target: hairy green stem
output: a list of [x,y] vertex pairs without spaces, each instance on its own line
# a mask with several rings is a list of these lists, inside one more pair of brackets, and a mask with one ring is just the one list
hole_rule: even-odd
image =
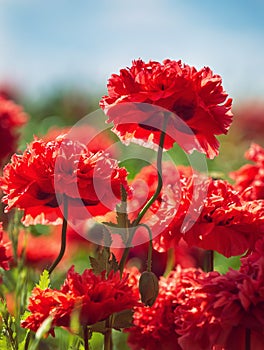
[[214,251],[212,250],[208,250],[206,251],[205,252],[205,268],[204,268],[206,272],[209,272],[214,270]]
[[152,234],[151,230],[148,225],[144,224],[139,224],[139,226],[146,228],[148,232],[149,236],[148,254],[147,261],[147,271],[150,272],[151,272],[152,266],[152,253],[153,249],[152,238]]
[[66,246],[66,236],[67,228],[68,210],[68,200],[67,196],[64,196],[63,205],[63,222],[61,236],[61,246],[60,251],[58,256],[49,269],[49,271],[48,269],[50,275],[59,263],[63,257],[65,252]]
[[130,248],[136,229],[136,228],[149,208],[155,201],[158,197],[161,191],[163,185],[162,174],[162,158],[164,143],[166,134],[166,130],[169,116],[169,114],[165,112],[163,124],[160,137],[157,158],[157,166],[158,184],[155,192],[153,195],[141,210],[139,214],[138,215],[137,219],[134,220],[130,229],[133,228],[131,232],[129,232],[129,236],[127,242],[126,241],[126,246],[119,264],[120,275],[122,276],[123,271],[125,263],[129,253]]
[[155,201],[158,197],[161,191],[163,185],[162,174],[162,157],[164,144],[166,133],[166,129],[169,115],[165,114],[161,133],[160,138],[158,151],[157,158],[157,166],[158,184],[155,192],[153,195],[145,205],[140,212],[137,218],[133,223],[134,226],[138,225],[147,211],[150,207]]
[[83,334],[84,344],[84,348],[85,350],[89,350],[89,346],[88,335],[88,328],[86,324],[84,327],[83,325]]
[[112,334],[112,332],[111,323],[112,319],[110,315],[106,320],[106,330],[104,334],[104,350],[111,350],[113,349]]

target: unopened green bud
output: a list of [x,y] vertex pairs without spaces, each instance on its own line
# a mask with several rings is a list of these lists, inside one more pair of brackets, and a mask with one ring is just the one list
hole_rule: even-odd
[[146,271],[144,271],[141,276],[139,280],[139,290],[141,297],[141,301],[147,306],[152,306],[154,303],[158,295],[159,291],[159,285],[157,276],[152,272]]

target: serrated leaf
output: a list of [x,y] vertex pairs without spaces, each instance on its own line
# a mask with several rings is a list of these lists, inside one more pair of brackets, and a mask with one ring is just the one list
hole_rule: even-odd
[[18,345],[18,350],[24,350],[25,348],[26,336],[23,341],[21,341]]
[[121,190],[121,203],[116,205],[116,211],[117,215],[116,216],[117,222],[117,226],[121,228],[126,228],[130,226],[130,222],[128,218],[127,209],[127,194],[125,189],[122,185]]
[[38,282],[37,287],[41,289],[42,290],[43,290],[47,288],[49,288],[50,284],[50,279],[49,272],[46,270],[44,270],[40,277],[39,284]]
[[133,311],[130,309],[115,313],[114,316],[113,328],[117,330],[121,330],[123,328],[128,328],[132,326],[133,324]]
[[31,315],[31,314],[27,309],[21,317],[21,321],[26,320],[27,317]]
[[89,257],[92,269],[95,275],[96,274],[100,274],[104,271],[106,271],[108,275],[111,270],[118,271],[119,268],[118,263],[113,253],[111,253],[109,248],[108,247],[104,247],[99,253],[97,257],[96,258],[92,257]]
[[110,265],[112,271],[113,269],[116,273],[119,269],[119,265],[117,260],[114,254],[112,253],[111,252],[111,256]]
[[92,332],[96,332],[104,334],[106,330],[106,321],[104,320],[105,321],[98,322],[94,324],[90,327]]

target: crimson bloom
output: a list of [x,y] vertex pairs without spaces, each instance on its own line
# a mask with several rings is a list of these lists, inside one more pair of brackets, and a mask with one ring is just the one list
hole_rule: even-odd
[[[214,180],[194,172],[188,167],[177,167],[173,164],[164,162],[163,167],[163,188],[157,200],[153,203],[141,222],[146,223],[152,230],[154,248],[160,252],[166,252],[171,247],[177,247],[181,239],[191,247],[196,247],[208,250],[214,250],[228,257],[241,254],[253,249],[256,241],[264,232],[263,222],[264,218],[264,200],[246,201],[236,189],[225,180]],[[157,174],[154,166],[149,166],[142,169],[131,183],[134,195],[128,205],[131,218],[137,217],[139,211],[154,192],[157,185]],[[144,228],[139,228],[136,233],[133,242],[139,244],[143,242],[142,236],[145,235],[145,241],[148,240],[148,234]]]
[[54,326],[60,326],[69,327],[71,317],[74,311],[78,315],[80,324],[85,326],[94,324],[105,319],[114,313],[133,308],[138,304],[137,297],[132,287],[128,282],[128,275],[125,275],[121,280],[119,272],[115,273],[112,270],[107,277],[105,271],[100,275],[95,275],[92,270],[85,270],[81,275],[75,272],[73,266],[68,272],[66,280],[60,290],[53,290],[49,288],[42,290],[37,287],[33,289],[28,308],[32,312],[25,321],[22,321],[22,327],[27,328],[36,332],[46,318],[52,316],[52,324],[49,332],[54,335]]
[[[264,302],[263,249],[262,250],[262,259],[254,259],[254,264],[251,259],[249,263],[244,259],[243,266],[240,271],[231,270],[224,275],[221,275],[215,272],[206,274],[204,278],[200,280],[200,287],[196,289],[192,295],[187,295],[184,304],[178,306],[175,310],[175,322],[178,334],[180,335],[179,342],[183,350],[190,350],[188,349],[200,350],[223,349],[230,350],[234,349],[245,350],[245,337],[246,331],[251,331],[251,349],[262,350],[264,338]],[[250,268],[245,267],[249,264]]]
[[245,158],[255,163],[253,164],[247,164],[243,166],[238,170],[230,173],[230,177],[235,180],[235,188],[242,193],[243,198],[249,200],[264,199],[264,149],[260,145],[253,143],[249,149],[245,154]]
[[131,141],[155,148],[159,145],[159,141],[165,114],[169,115],[164,148],[169,150],[176,141],[186,152],[191,152],[195,149],[206,154],[209,158],[214,158],[218,153],[219,143],[214,135],[226,134],[232,121],[231,105],[232,100],[227,98],[227,93],[223,90],[221,76],[213,74],[209,67],[205,67],[198,71],[195,68],[181,62],[167,59],[161,63],[153,61],[146,63],[139,59],[132,62],[132,67],[120,70],[120,74],[113,74],[110,78],[108,84],[108,96],[104,96],[100,102],[100,106],[109,118],[107,122],[114,122],[113,130],[125,144]]
[[[215,250],[227,257],[244,254],[247,250],[252,250],[257,240],[264,232],[263,219],[264,221],[264,201],[244,201],[238,192],[226,181],[209,179],[203,180],[198,187],[195,199],[192,194],[194,189],[193,182],[195,175],[191,178],[179,180],[186,184],[181,187],[182,192],[180,205],[175,215],[171,220],[169,224],[154,241],[154,248],[160,251],[165,251],[170,247],[178,243],[181,238],[185,240],[190,247],[197,247],[209,250]],[[186,230],[184,230],[184,222],[188,223]],[[208,194],[204,195],[205,187]],[[194,204],[194,210],[189,208]],[[171,197],[175,196],[172,190]],[[200,215],[196,215],[198,210]],[[171,209],[169,211],[173,213]]]
[[3,201],[7,206],[5,210],[6,212],[15,207],[24,210],[24,216],[22,222],[26,225],[41,223],[59,224],[62,220],[62,214],[60,208],[63,198],[67,198],[69,210],[69,219],[84,219],[92,216],[101,215],[113,209],[119,200],[121,183],[127,190],[127,171],[123,168],[119,168],[116,160],[110,159],[104,152],[91,153],[86,146],[76,141],[68,140],[65,136],[49,142],[35,139],[21,155],[14,154],[10,162],[4,169],[4,173],[0,183],[5,194]]
[[22,107],[16,104],[12,101],[0,95],[0,164],[5,160],[5,158],[15,151],[17,144],[18,137],[17,130],[20,127],[25,124],[28,118],[27,114],[24,112]]

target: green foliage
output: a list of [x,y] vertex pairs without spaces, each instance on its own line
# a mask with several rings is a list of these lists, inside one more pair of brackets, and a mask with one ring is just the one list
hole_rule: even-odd
[[224,274],[231,268],[237,270],[240,268],[240,256],[236,256],[228,258],[227,258],[220,254],[216,252],[214,252],[214,269],[222,274]]
[[43,290],[50,287],[50,279],[49,272],[46,270],[44,270],[41,275],[40,277],[39,284],[38,282],[37,287],[41,289],[42,290]]
[[94,274],[101,274],[105,270],[108,274],[111,270],[118,271],[119,266],[117,261],[113,253],[110,253],[110,249],[107,247],[103,247],[99,253],[98,254],[96,258],[92,257],[89,257],[91,265],[91,267],[93,270]]

